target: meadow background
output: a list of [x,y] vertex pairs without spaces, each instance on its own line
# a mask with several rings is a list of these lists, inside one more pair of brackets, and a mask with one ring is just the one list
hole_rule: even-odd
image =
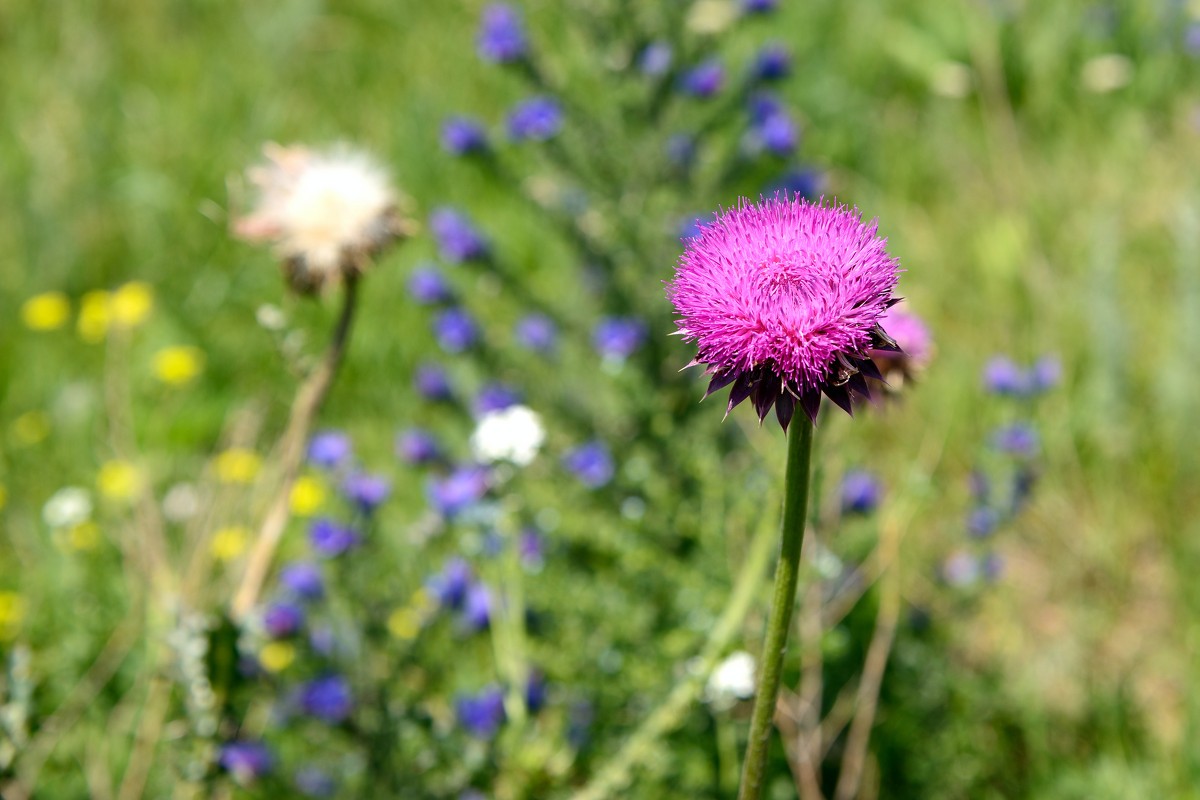
[[[454,378],[474,388],[497,376],[516,386],[551,429],[543,466],[521,477],[522,511],[543,526],[544,563],[521,579],[534,619],[529,646],[547,679],[547,712],[487,745],[457,729],[454,697],[493,683],[505,650],[448,626],[412,637],[392,614],[456,553],[490,575],[483,534],[429,536],[425,473],[396,459],[395,434],[418,424],[463,448],[468,418],[422,402],[412,384],[416,365],[442,356],[427,310],[411,300],[408,275],[438,255],[426,218],[438,206],[464,208],[529,291],[569,318],[592,319],[604,311],[568,237],[533,204],[512,199],[551,169],[535,155],[517,153],[503,176],[442,151],[441,124],[458,112],[497,122],[527,90],[519,76],[474,54],[482,2],[5,2],[0,9],[0,529],[1,779],[13,797],[280,796],[311,789],[335,796],[568,797],[589,783],[686,672],[725,606],[755,528],[773,523],[784,438],[742,408],[722,424],[720,400],[674,425],[674,398],[656,409],[655,370],[692,358],[674,337],[662,284],[672,273],[682,223],[761,190],[772,170],[811,169],[824,193],[875,217],[905,270],[899,290],[930,327],[937,354],[900,402],[847,419],[822,419],[820,500],[837,514],[839,480],[849,469],[868,469],[884,486],[879,509],[822,534],[843,563],[865,560],[883,530],[900,605],[860,797],[1193,797],[1200,782],[1196,652],[1200,606],[1199,456],[1200,276],[1200,9],[1181,2],[783,2],[774,13],[738,21],[704,41],[733,66],[769,40],[790,50],[793,75],[776,89],[803,126],[798,153],[745,179],[647,206],[643,250],[616,248],[660,361],[641,371],[602,368],[587,347],[564,348],[558,367],[509,349],[459,363]],[[173,642],[197,612],[209,653],[249,648],[223,619],[239,568],[238,537],[215,534],[256,526],[264,500],[253,475],[221,483],[219,457],[234,447],[269,457],[306,358],[317,352],[337,312],[336,294],[315,300],[288,296],[270,253],[231,238],[230,221],[248,202],[241,175],[266,142],[355,143],[384,161],[426,230],[383,257],[363,283],[357,328],[318,427],[348,432],[363,466],[387,475],[392,495],[371,524],[371,556],[337,569],[342,625],[376,612],[380,641],[355,688],[396,684],[401,703],[378,714],[417,721],[393,742],[355,727],[273,717],[271,699],[287,695],[286,669],[264,680],[204,663],[221,699],[215,727],[198,726]],[[524,5],[530,40],[581,106],[603,121],[613,114],[603,75],[633,61],[621,37],[659,23],[654,10],[600,0]],[[628,779],[627,797],[726,797],[744,715],[696,702]],[[973,468],[1004,468],[992,431],[1017,419],[1037,427],[1036,482],[1027,506],[984,542],[967,537]],[[139,573],[136,535],[146,510],[180,484],[197,487],[201,510],[164,530],[173,557],[197,570],[185,592]],[[882,595],[871,587],[857,609],[819,635],[832,709],[840,683],[858,675]],[[129,330],[90,331],[79,317],[86,293],[147,284],[153,307]],[[1058,383],[1034,399],[989,393],[983,371],[997,354],[1026,365],[1048,355],[1062,364]],[[490,331],[507,331],[518,311],[493,274],[458,266],[444,271]],[[559,456],[595,434],[610,444],[616,481],[595,491],[573,482]],[[254,781],[218,766],[220,747],[248,731],[273,747],[273,772]],[[67,486],[87,488],[95,505],[85,528],[55,529],[44,513],[48,499]],[[598,143],[597,182],[637,179],[649,149],[623,160],[617,124]],[[196,377],[165,381],[154,359],[170,346],[196,347]],[[729,646],[758,651],[768,579]],[[292,772],[323,758],[338,787],[297,788]],[[957,581],[945,565],[964,551],[993,568]],[[795,796],[783,751],[773,758],[774,797]],[[289,558],[306,555],[305,519],[295,520],[283,547]],[[62,291],[70,313],[29,310],[28,299]],[[555,421],[589,386],[589,423]],[[263,305],[282,313],[282,330],[261,324]]]

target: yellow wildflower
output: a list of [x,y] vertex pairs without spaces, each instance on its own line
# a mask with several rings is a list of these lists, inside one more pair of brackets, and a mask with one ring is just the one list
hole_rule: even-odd
[[109,292],[100,290],[86,292],[81,299],[79,313],[77,321],[77,330],[80,337],[86,342],[94,344],[103,341],[108,330],[111,320],[111,300]]
[[14,443],[21,445],[32,445],[43,441],[50,434],[50,418],[44,411],[36,410],[27,412],[17,417],[12,424],[12,436]]
[[96,481],[99,492],[110,499],[122,501],[131,499],[138,491],[141,481],[141,477],[137,468],[129,462],[120,460],[112,460],[103,464],[98,472]]
[[304,475],[296,479],[290,494],[290,506],[293,513],[300,517],[310,516],[320,509],[326,498],[326,493],[324,485],[321,480],[314,476]]
[[21,307],[21,315],[23,323],[30,329],[36,331],[48,331],[60,328],[67,320],[70,314],[70,303],[64,292],[52,291],[36,295],[26,300]]
[[210,551],[214,558],[220,561],[227,562],[234,560],[244,552],[247,546],[250,536],[249,530],[240,526],[230,526],[218,530],[214,535],[210,544]]
[[0,591],[0,641],[10,641],[15,637],[24,619],[26,611],[26,603],[23,597],[15,592],[9,591]]
[[172,346],[159,350],[154,357],[154,371],[159,380],[169,385],[180,385],[190,382],[199,374],[203,367],[205,358],[203,351],[195,347],[189,346]]
[[269,672],[276,673],[280,672],[292,664],[296,656],[296,651],[292,644],[285,642],[271,642],[263,646],[259,653],[259,661],[263,668]]
[[123,285],[112,293],[110,307],[112,323],[118,327],[129,329],[139,326],[147,319],[154,305],[153,289],[147,284],[139,281],[133,281]]
[[90,551],[95,549],[100,541],[100,530],[98,525],[90,520],[71,527],[67,534],[67,542],[74,549],[80,551]]
[[437,607],[437,602],[431,592],[427,589],[423,587],[416,590],[413,594],[410,600],[410,605],[419,611],[424,612],[428,612],[433,610]]
[[242,448],[231,448],[217,455],[214,463],[217,479],[224,483],[235,483],[248,484],[253,482],[261,467],[261,459],[259,455],[250,450]]
[[421,625],[420,613],[413,609],[406,606],[395,610],[389,617],[387,621],[387,627],[392,636],[404,640],[412,640],[418,635]]

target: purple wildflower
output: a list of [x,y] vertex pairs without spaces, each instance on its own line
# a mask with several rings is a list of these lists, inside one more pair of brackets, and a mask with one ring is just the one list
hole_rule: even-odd
[[797,148],[800,136],[799,128],[793,119],[785,112],[779,112],[768,117],[752,131],[752,138],[765,150],[772,155],[781,156],[791,155]]
[[1184,46],[1186,51],[1193,56],[1200,55],[1200,23],[1193,22],[1188,24],[1184,32]]
[[264,743],[253,741],[232,741],[221,746],[218,758],[219,766],[234,776],[239,783],[246,784],[265,775],[272,769],[274,762],[273,755]]
[[336,468],[347,460],[351,456],[352,446],[349,437],[339,431],[326,431],[315,434],[309,444],[308,453],[308,460],[315,465],[327,468]]
[[789,53],[782,45],[768,45],[761,50],[756,57],[752,69],[752,74],[755,79],[761,81],[772,81],[781,79],[789,75],[791,70],[791,58]]
[[431,503],[439,513],[448,518],[452,518],[476,503],[484,497],[488,488],[488,472],[485,468],[477,466],[468,466],[456,469],[446,477],[432,481],[429,485],[427,493]]
[[484,60],[495,63],[510,63],[521,59],[526,56],[528,47],[526,36],[520,15],[510,4],[496,3],[485,8],[476,42],[478,55]]
[[295,635],[302,627],[305,619],[303,609],[294,604],[285,602],[276,602],[268,606],[263,615],[263,627],[268,636],[275,639],[287,638]]
[[469,117],[455,116],[446,120],[442,127],[441,138],[442,147],[445,151],[454,155],[465,155],[476,153],[485,152],[488,148],[487,134],[483,126],[477,121]]
[[426,363],[417,367],[414,378],[415,387],[419,395],[427,400],[434,401],[442,401],[452,399],[453,393],[449,377],[445,370],[436,364]]
[[759,91],[754,93],[748,98],[746,108],[749,119],[752,125],[760,125],[772,117],[786,112],[784,105],[773,93],[766,91]]
[[1028,457],[1035,455],[1038,449],[1039,439],[1036,431],[1029,426],[1021,423],[1016,423],[999,428],[995,431],[992,438],[992,443],[995,448],[1001,451],[1015,456]]
[[688,241],[667,292],[681,318],[677,322],[679,333],[699,346],[694,364],[705,364],[711,377],[708,395],[732,383],[727,412],[749,397],[762,421],[774,405],[780,425],[786,430],[798,405],[814,423],[823,393],[849,413],[852,393],[870,396],[865,378],[881,378],[869,350],[897,348],[878,321],[890,304],[897,279],[897,263],[885,250],[886,240],[876,235],[876,223],[863,224],[857,212],[840,206],[821,206],[802,199],[779,196],[754,206],[744,201],[701,229],[700,235]]
[[971,553],[961,550],[954,553],[946,559],[942,566],[941,572],[943,580],[949,585],[961,588],[977,583],[981,576],[981,565],[979,559]]
[[429,218],[429,227],[437,243],[441,257],[451,263],[459,263],[483,258],[487,255],[488,249],[486,242],[465,214],[451,207],[438,207],[431,212]]
[[431,577],[427,583],[427,587],[439,604],[445,608],[458,609],[462,607],[467,591],[471,584],[472,574],[469,564],[463,559],[455,556],[447,561],[441,572]]
[[519,559],[525,568],[531,570],[539,570],[544,564],[545,541],[543,536],[535,529],[530,528],[523,531],[518,541],[518,547]]
[[320,555],[326,557],[335,557],[342,554],[359,544],[359,536],[353,529],[340,525],[328,519],[317,519],[312,524],[310,530],[310,542],[314,550]]
[[647,324],[642,320],[631,317],[609,317],[601,320],[596,326],[593,332],[593,344],[598,352],[605,358],[623,360],[635,353],[644,342],[647,335]]
[[514,141],[545,141],[553,137],[560,131],[562,124],[562,110],[557,100],[547,96],[536,96],[520,102],[510,111],[507,122],[509,137]]
[[1033,390],[1041,392],[1054,388],[1060,382],[1062,373],[1062,364],[1056,356],[1043,356],[1036,361],[1031,370],[1031,382]]
[[1031,385],[1030,376],[1011,359],[1005,356],[995,356],[984,366],[983,380],[985,388],[990,392],[1000,395],[1019,396],[1025,395],[1030,391]]
[[450,353],[461,353],[474,345],[479,337],[479,326],[466,310],[460,307],[446,309],[437,315],[433,323],[435,335],[442,349]]
[[986,506],[982,506],[973,510],[967,517],[967,531],[970,536],[978,539],[985,538],[994,532],[1000,521],[999,516],[995,510]]
[[657,41],[649,44],[643,49],[638,59],[638,68],[645,76],[656,77],[663,75],[670,69],[673,58],[672,48],[665,42]]
[[554,322],[546,316],[534,313],[521,318],[515,325],[514,333],[516,340],[522,347],[538,353],[550,353],[556,348],[558,332]]
[[741,5],[743,12],[749,14],[763,14],[770,13],[776,10],[778,0],[742,0]]
[[1011,513],[1016,514],[1023,508],[1031,496],[1033,488],[1037,478],[1037,473],[1030,468],[1022,466],[1017,469],[1013,477],[1011,504]]
[[461,622],[468,631],[475,632],[487,629],[491,620],[494,604],[493,596],[491,591],[484,583],[474,583],[467,588],[461,611]]
[[593,489],[602,487],[611,481],[615,472],[615,464],[608,448],[603,442],[596,440],[568,451],[563,457],[563,465],[586,486]]
[[284,566],[280,572],[279,581],[292,595],[305,600],[318,600],[324,595],[324,583],[321,571],[318,565],[310,562],[294,562]]
[[314,679],[301,688],[299,696],[299,705],[306,714],[332,724],[340,723],[350,715],[353,709],[353,699],[350,687],[345,679],[337,675],[328,675]]
[[311,766],[306,766],[298,769],[294,776],[294,785],[301,794],[307,797],[325,798],[334,796],[337,790],[337,784],[334,778],[322,769]]
[[349,476],[342,484],[342,490],[346,498],[360,510],[364,513],[371,513],[384,502],[390,493],[390,485],[387,479],[381,476],[364,473],[356,473]]
[[680,88],[684,93],[697,98],[705,99],[713,97],[723,88],[725,77],[725,71],[723,65],[716,59],[709,59],[693,67],[684,73],[680,80]]
[[491,412],[500,411],[520,403],[522,398],[520,392],[508,385],[497,382],[492,382],[484,385],[475,398],[474,407],[475,412],[479,417]]
[[459,698],[456,703],[457,714],[460,722],[471,735],[481,739],[489,739],[494,736],[505,719],[503,691],[497,687],[488,687],[475,696],[466,695]]
[[427,464],[439,460],[442,456],[441,448],[433,435],[426,431],[418,428],[411,428],[397,435],[395,446],[397,455],[407,463],[416,465]]
[[849,471],[844,477],[841,486],[841,509],[844,514],[868,514],[875,510],[879,503],[882,491],[879,481],[870,473],[859,470]]
[[990,552],[984,555],[980,563],[980,567],[983,578],[989,582],[994,582],[1002,576],[1004,568],[1004,562],[1002,557],[998,553]]
[[417,304],[424,305],[432,305],[447,302],[453,299],[453,291],[443,275],[436,269],[429,265],[416,267],[409,277],[407,286],[410,295]]
[[536,713],[546,705],[547,687],[545,677],[541,671],[535,669],[530,672],[526,684],[525,703],[528,710],[532,713]]

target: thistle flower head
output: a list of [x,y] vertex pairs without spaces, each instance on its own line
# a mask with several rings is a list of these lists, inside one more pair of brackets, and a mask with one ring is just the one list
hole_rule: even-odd
[[413,233],[413,223],[402,215],[401,208],[407,200],[393,188],[385,172],[367,155],[341,146],[324,152],[297,145],[285,147],[270,143],[264,147],[265,163],[249,170],[248,179],[258,192],[257,207],[234,223],[234,234],[249,241],[264,241],[273,244],[283,264],[284,274],[292,288],[301,293],[312,294],[344,277],[361,275],[373,257],[395,240]]
[[898,275],[897,263],[885,250],[886,240],[876,235],[876,223],[864,223],[853,209],[811,203],[803,199],[779,195],[755,205],[744,201],[702,227],[698,236],[688,239],[667,292],[679,314],[678,333],[699,346],[693,365],[704,364],[712,376],[708,394],[732,384],[728,410],[750,397],[762,421],[773,406],[785,431],[798,405],[815,422],[822,393],[850,413],[852,392],[869,395],[865,377],[880,377],[869,353],[873,349],[898,349],[878,322],[891,303]]

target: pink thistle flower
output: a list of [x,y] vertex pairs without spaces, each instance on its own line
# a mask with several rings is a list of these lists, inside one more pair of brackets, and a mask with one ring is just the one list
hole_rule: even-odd
[[871,357],[871,350],[899,350],[895,341],[881,328],[880,319],[895,301],[892,297],[899,273],[897,262],[885,251],[886,239],[877,236],[877,222],[864,223],[855,209],[809,202],[801,198],[778,195],[754,205],[743,199],[736,207],[723,212],[687,241],[667,293],[680,316],[677,333],[698,344],[698,354],[691,365],[705,365],[712,376],[706,396],[732,384],[726,414],[749,397],[762,421],[774,405],[779,422],[786,431],[797,405],[815,422],[823,393],[850,414],[852,392],[869,397],[866,378],[882,378]]

